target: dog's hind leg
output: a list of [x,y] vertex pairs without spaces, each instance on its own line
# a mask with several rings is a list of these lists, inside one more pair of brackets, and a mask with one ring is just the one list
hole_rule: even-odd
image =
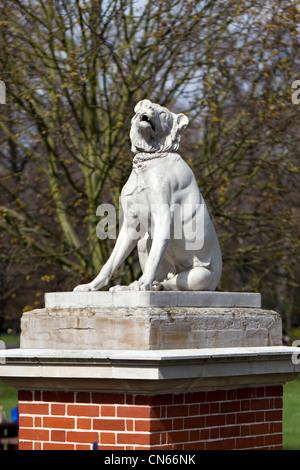
[[181,272],[170,278],[166,279],[162,282],[163,290],[178,291],[210,291],[215,290],[218,282],[217,280],[210,270],[204,267],[195,267],[188,270]]

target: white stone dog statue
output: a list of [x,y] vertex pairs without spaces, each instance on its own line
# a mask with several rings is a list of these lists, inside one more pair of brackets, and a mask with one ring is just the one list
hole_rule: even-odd
[[139,260],[143,274],[139,279],[128,286],[115,286],[109,290],[151,290],[210,291],[215,290],[220,279],[222,268],[222,256],[217,236],[205,203],[199,189],[193,172],[177,152],[182,134],[188,124],[188,117],[181,113],[176,114],[161,106],[146,99],[139,102],[135,108],[135,114],[131,122],[130,138],[135,155],[131,174],[121,193],[121,205],[123,212],[123,223],[114,248],[110,257],[94,280],[90,283],[77,286],[73,291],[97,291],[107,285],[112,276],[137,244]]

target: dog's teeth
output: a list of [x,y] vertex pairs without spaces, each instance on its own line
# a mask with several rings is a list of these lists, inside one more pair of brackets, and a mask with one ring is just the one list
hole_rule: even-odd
[[155,132],[155,127],[154,125],[147,115],[142,115],[141,117],[141,121],[142,121],[146,122],[150,124],[154,132]]

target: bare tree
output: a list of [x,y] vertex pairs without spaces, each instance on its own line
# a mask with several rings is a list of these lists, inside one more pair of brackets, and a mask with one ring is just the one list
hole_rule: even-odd
[[[298,110],[291,100],[291,84],[297,76],[299,61],[298,2],[287,0],[277,2],[245,0],[241,2],[215,0],[191,1],[75,0],[3,0],[1,7],[1,39],[0,64],[7,86],[7,104],[1,105],[0,136],[1,168],[1,261],[7,273],[6,297],[26,286],[28,276],[41,279],[36,289],[43,289],[43,282],[51,281],[49,288],[69,289],[80,280],[94,276],[108,257],[112,245],[109,240],[100,241],[96,235],[98,204],[110,201],[117,209],[120,191],[130,172],[132,158],[128,136],[133,107],[139,99],[147,98],[187,113],[190,119],[190,126],[183,140],[181,153],[194,170],[215,222],[223,252],[224,274],[220,289],[260,290],[271,307],[276,305],[276,298],[283,271],[286,296],[294,295],[299,287],[299,224],[298,203],[299,167],[298,156],[299,138],[297,134]],[[139,268],[134,253],[116,275],[112,282],[128,282],[138,275]]]

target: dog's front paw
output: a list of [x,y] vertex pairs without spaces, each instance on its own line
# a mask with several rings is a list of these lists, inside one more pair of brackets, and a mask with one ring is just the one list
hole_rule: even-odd
[[91,283],[87,283],[89,284],[82,284],[77,286],[72,290],[75,292],[84,292],[91,291],[92,289]]
[[147,280],[147,279],[142,276],[139,280],[134,282],[131,284],[130,285],[131,290],[138,291],[148,291],[152,290],[152,281]]
[[130,286],[121,285],[117,285],[112,287],[108,290],[111,292],[118,292],[129,291],[131,290]]

